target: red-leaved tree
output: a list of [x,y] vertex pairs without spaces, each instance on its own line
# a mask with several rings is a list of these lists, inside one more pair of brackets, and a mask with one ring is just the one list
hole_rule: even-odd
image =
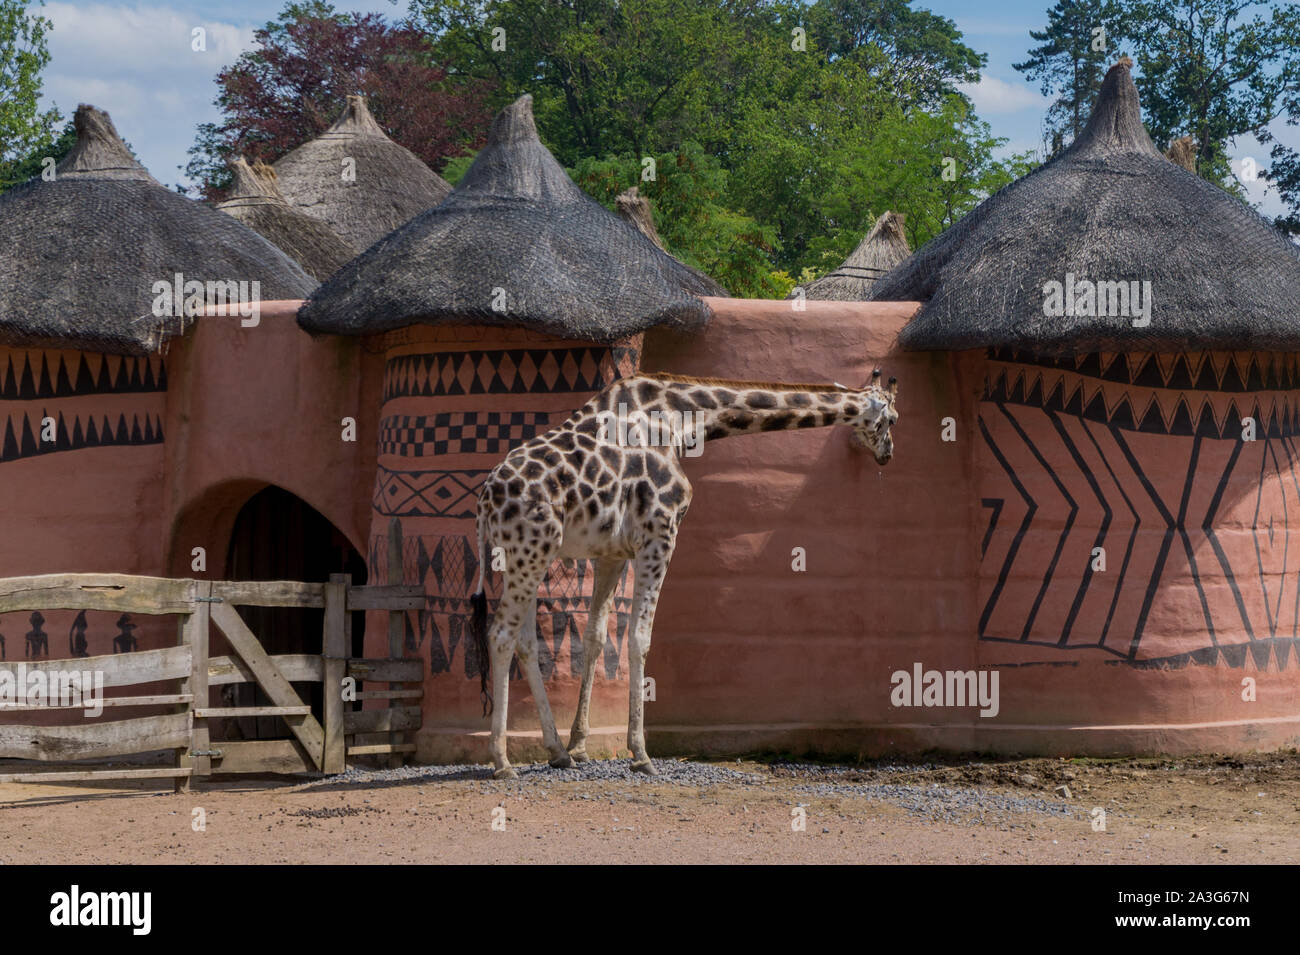
[[221,122],[201,124],[185,170],[196,191],[209,201],[222,198],[231,181],[227,161],[239,156],[271,162],[325,130],[341,113],[347,94],[367,95],[371,112],[390,137],[414,153],[436,171],[441,171],[447,160],[481,146],[492,114],[486,103],[491,86],[485,81],[452,75],[434,59],[427,36],[405,24],[389,24],[378,14],[339,13],[325,0],[288,4],[277,19],[254,33],[258,45],[217,76]]

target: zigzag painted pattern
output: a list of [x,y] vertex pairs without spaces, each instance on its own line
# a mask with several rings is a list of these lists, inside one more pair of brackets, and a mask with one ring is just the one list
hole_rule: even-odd
[[[1300,517],[1300,451],[1296,392],[1242,394],[1238,383],[1287,387],[1299,383],[1294,356],[1227,355],[1095,356],[1018,365],[992,353],[977,425],[980,438],[980,499],[989,517],[981,544],[981,639],[1054,648],[1061,651],[1100,650],[1118,665],[1149,667],[1212,665],[1281,669],[1300,662],[1300,541],[1290,543],[1289,515]],[[1257,417],[1257,441],[1242,441],[1241,415]],[[1094,547],[1106,550],[1106,571],[1093,571]]]

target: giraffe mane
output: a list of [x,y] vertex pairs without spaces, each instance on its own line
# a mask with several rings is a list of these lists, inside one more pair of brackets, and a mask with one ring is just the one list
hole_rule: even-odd
[[660,381],[709,386],[722,386],[737,390],[750,389],[799,391],[832,393],[853,392],[863,390],[826,383],[805,383],[734,379],[683,375],[663,372],[641,372],[640,376],[654,379]]

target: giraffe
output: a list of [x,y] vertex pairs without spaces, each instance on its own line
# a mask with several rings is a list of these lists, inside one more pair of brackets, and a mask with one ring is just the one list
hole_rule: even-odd
[[[864,388],[701,378],[668,374],[639,374],[612,382],[556,427],[517,446],[489,473],[479,493],[477,519],[479,578],[471,603],[471,633],[479,648],[484,715],[492,714],[490,747],[496,779],[516,777],[505,752],[510,658],[517,656],[536,703],[552,767],[565,768],[586,760],[590,699],[596,666],[605,640],[613,595],[630,559],[635,583],[628,638],[630,681],[628,741],[634,771],[655,775],[644,741],[643,679],[658,596],[693,494],[680,458],[700,454],[702,442],[743,434],[843,425],[853,428],[855,440],[884,465],[892,458],[897,381],[881,388],[879,368]],[[578,704],[567,750],[558,737],[537,659],[536,596],[551,563],[558,559],[592,559],[596,574],[583,643],[583,673]],[[501,600],[489,627],[485,586],[487,574],[498,569],[504,574]]]

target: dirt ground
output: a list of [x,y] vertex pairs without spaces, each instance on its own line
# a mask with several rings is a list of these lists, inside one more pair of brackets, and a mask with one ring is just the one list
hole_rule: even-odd
[[[173,794],[170,783],[0,785],[0,863],[702,863],[1300,863],[1300,753],[1226,758],[978,761],[844,765],[739,761],[704,763],[658,759],[663,775],[651,780],[628,773],[626,760],[591,763],[570,772],[523,766],[519,782],[492,782],[485,767],[411,767],[390,771],[354,771],[334,779],[264,778],[212,782],[197,792]],[[1094,829],[1097,808],[1105,811],[1105,831]],[[196,808],[205,816],[202,832],[192,828]]]

